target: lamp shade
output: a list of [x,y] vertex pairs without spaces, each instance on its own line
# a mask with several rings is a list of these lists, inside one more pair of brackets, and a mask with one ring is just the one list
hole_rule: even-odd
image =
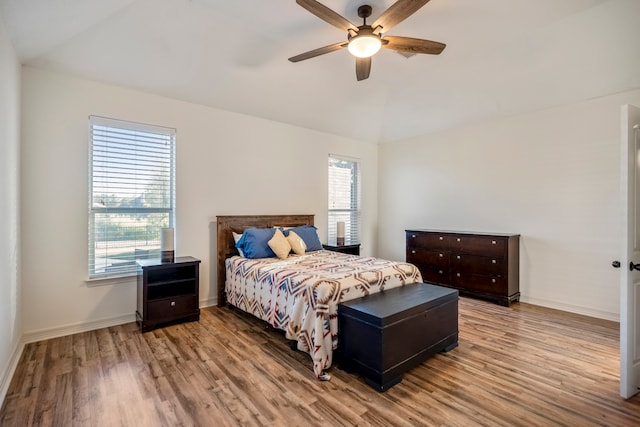
[[353,55],[360,58],[364,58],[371,57],[380,50],[382,43],[380,37],[372,34],[361,34],[354,37],[349,41],[348,48],[349,52]]
[[161,260],[163,262],[174,262],[174,228],[162,228],[160,238]]

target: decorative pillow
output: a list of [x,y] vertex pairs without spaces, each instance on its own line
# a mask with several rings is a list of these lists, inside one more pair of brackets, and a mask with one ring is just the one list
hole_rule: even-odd
[[261,258],[270,258],[276,256],[268,244],[269,240],[275,235],[275,229],[271,228],[254,228],[249,228],[244,231],[240,240],[236,243],[236,247],[243,252],[244,257],[252,259]]
[[236,244],[236,249],[237,247],[240,256],[243,257],[244,257],[243,251],[239,248],[237,246],[238,241],[239,241],[242,236],[243,235],[235,232],[232,232],[234,240]]
[[273,237],[268,241],[268,245],[279,259],[286,259],[291,251],[291,247],[288,240],[284,235],[280,229],[276,229]]
[[285,230],[285,234],[288,236],[292,231],[299,236],[303,240],[306,245],[306,251],[310,251],[323,250],[322,245],[318,236],[316,227],[311,225],[301,226],[295,227],[289,230]]
[[306,245],[303,239],[299,236],[293,231],[289,231],[288,235],[286,238],[291,248],[295,254],[300,255],[304,255],[306,250]]

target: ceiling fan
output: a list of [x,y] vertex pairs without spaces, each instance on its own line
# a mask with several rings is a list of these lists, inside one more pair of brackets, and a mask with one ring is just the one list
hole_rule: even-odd
[[356,57],[356,76],[358,81],[366,79],[370,76],[371,62],[371,57],[382,48],[394,50],[401,53],[440,54],[447,45],[433,41],[407,37],[385,35],[390,29],[410,16],[426,4],[430,0],[398,0],[385,11],[380,16],[372,25],[367,25],[366,20],[372,13],[372,7],[368,5],[363,5],[358,8],[358,16],[363,18],[363,25],[357,26],[334,11],[315,0],[295,0],[299,5],[326,22],[342,30],[347,32],[347,41],[333,44],[312,50],[289,58],[290,62],[297,62],[342,49],[346,46],[350,53]]

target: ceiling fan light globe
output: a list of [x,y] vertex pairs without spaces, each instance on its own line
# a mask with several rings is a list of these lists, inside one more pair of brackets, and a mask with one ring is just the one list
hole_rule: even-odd
[[352,38],[349,42],[348,49],[351,54],[359,58],[365,58],[370,57],[377,53],[380,49],[382,44],[380,37],[374,35],[364,34]]

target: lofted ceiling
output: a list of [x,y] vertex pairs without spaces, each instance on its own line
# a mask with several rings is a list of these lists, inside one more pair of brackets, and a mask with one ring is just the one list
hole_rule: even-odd
[[[370,79],[356,82],[354,58],[345,49],[297,63],[288,62],[287,58],[309,50],[346,40],[346,34],[303,9],[293,0],[120,0],[98,1],[76,0],[0,0],[0,14],[21,63],[192,102],[367,141],[389,142],[435,132],[465,124],[567,104],[640,87],[640,0],[432,0],[388,34],[440,41],[448,45],[441,55],[417,55],[407,58],[385,48],[374,57]],[[391,0],[320,0],[324,4],[358,25],[357,7],[366,3],[374,7],[370,23],[395,1]]]

